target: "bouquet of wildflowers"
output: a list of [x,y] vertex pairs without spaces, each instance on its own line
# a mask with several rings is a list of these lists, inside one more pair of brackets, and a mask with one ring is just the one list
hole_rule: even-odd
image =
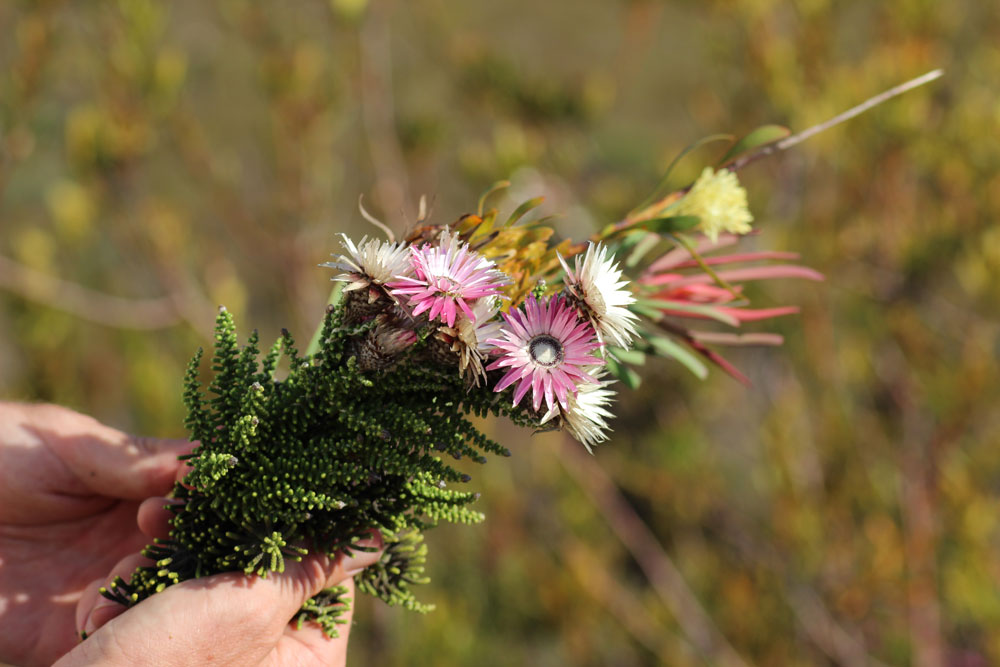
[[[328,263],[340,288],[307,352],[301,354],[286,330],[262,356],[256,331],[240,346],[231,314],[220,308],[207,394],[200,381],[200,351],[188,369],[184,393],[191,436],[200,443],[189,457],[190,472],[176,487],[170,538],[148,546],[144,553],[156,563],[114,582],[104,594],[129,606],[181,580],[231,570],[264,576],[311,551],[349,552],[374,529],[381,532],[386,546],[381,561],[357,576],[357,589],[410,609],[425,611],[411,587],[424,581],[422,531],[441,521],[478,522],[484,517],[470,507],[478,495],[460,488],[469,478],[447,462],[465,457],[485,463],[487,454],[507,456],[511,452],[479,431],[471,417],[504,416],[529,429],[563,429],[590,451],[609,436],[616,380],[633,387],[640,378],[635,368],[649,355],[673,358],[701,377],[712,363],[745,382],[745,378],[717,352],[719,345],[779,344],[778,335],[719,330],[795,312],[795,307],[751,308],[742,288],[745,282],[773,278],[821,279],[815,271],[791,263],[795,254],[759,251],[721,253],[753,233],[746,195],[735,174],[738,167],[792,139],[786,129],[767,125],[737,143],[691,185],[666,194],[656,193],[631,213],[582,242],[556,238],[546,219],[528,220],[540,200],[527,201],[504,220],[481,199],[477,212],[441,226],[420,220],[404,239],[342,239],[342,250]],[[332,635],[346,604],[343,588],[325,590],[303,606],[298,621],[313,620]]]

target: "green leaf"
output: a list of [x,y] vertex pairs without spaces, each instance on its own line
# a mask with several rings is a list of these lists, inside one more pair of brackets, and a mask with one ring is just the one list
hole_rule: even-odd
[[753,130],[734,144],[718,163],[721,166],[744,154],[757,148],[776,142],[789,136],[791,132],[788,128],[778,125],[771,124],[761,126]]
[[647,233],[635,246],[626,259],[625,263],[627,267],[632,268],[636,266],[642,259],[645,256],[663,240],[657,234]]
[[648,230],[640,229],[630,229],[624,233],[618,242],[618,247],[613,249],[616,256],[627,250],[632,249],[645,239],[649,234]]
[[[630,309],[657,320],[664,315],[663,308],[675,311],[688,312],[700,315],[734,327],[740,326],[739,321],[735,318],[709,305],[693,304],[655,299],[642,298],[631,304]],[[649,315],[652,311],[656,315]]]
[[696,355],[670,338],[656,336],[648,339],[649,342],[657,352],[662,356],[675,359],[687,368],[696,376],[700,379],[705,379],[708,374],[708,369]]
[[643,304],[643,303],[636,302],[628,306],[629,310],[639,315],[644,316],[654,321],[658,321],[663,315],[662,311],[654,307]]
[[635,350],[628,350],[618,347],[608,347],[608,354],[623,363],[633,365],[644,365],[647,356],[642,352]]
[[515,210],[504,224],[503,226],[506,227],[514,225],[526,214],[543,203],[545,197],[535,197],[524,202],[519,206]]
[[656,201],[666,188],[668,180],[674,168],[679,162],[683,158],[689,153],[706,144],[718,141],[732,141],[734,136],[727,134],[717,134],[704,137],[692,143],[685,148],[674,158],[665,171],[659,183],[652,193],[638,206],[633,211],[639,211]]
[[631,389],[635,389],[639,387],[641,379],[637,372],[627,366],[620,363],[610,356],[606,358],[606,364],[609,372]]
[[700,223],[700,216],[680,215],[657,218],[643,221],[635,224],[634,228],[639,229],[646,229],[649,231],[661,234],[670,234],[688,230],[693,228]]
[[494,183],[482,194],[479,200],[477,210],[480,217],[482,218],[486,201],[490,195],[500,190],[510,187],[511,183],[507,180],[502,180]]

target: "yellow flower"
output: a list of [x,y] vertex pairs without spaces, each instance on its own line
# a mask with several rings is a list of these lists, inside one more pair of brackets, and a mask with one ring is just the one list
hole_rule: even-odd
[[730,232],[736,234],[745,234],[751,231],[753,217],[748,208],[746,191],[740,184],[734,172],[725,169],[715,172],[707,166],[688,193],[679,201],[674,210],[677,215],[689,215],[698,216],[701,220],[698,228],[715,243],[721,232]]

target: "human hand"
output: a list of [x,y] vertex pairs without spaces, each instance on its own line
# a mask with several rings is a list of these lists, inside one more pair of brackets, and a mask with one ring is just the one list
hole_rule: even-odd
[[121,558],[138,551],[150,541],[136,526],[135,517],[141,500],[168,492],[182,463],[176,459],[193,446],[185,440],[162,440],[134,437],[60,406],[0,403],[0,628],[0,660],[22,665],[49,665],[80,642],[74,613],[87,585],[105,575]]
[[[351,612],[345,612],[339,638],[329,639],[316,624],[306,623],[299,630],[288,624],[306,600],[324,589],[339,584],[347,586],[347,597],[354,598],[353,575],[379,560],[382,551],[355,551],[349,559],[342,554],[332,559],[320,554],[311,554],[298,563],[287,559],[284,573],[271,573],[265,578],[230,572],[178,583],[128,609],[98,596],[95,588],[86,592],[78,607],[77,622],[88,631],[89,638],[60,660],[54,667],[158,665],[213,665],[238,667],[264,665],[345,665]],[[153,498],[141,505],[138,524],[152,536],[165,536],[170,514],[163,507],[167,498]],[[109,583],[116,574],[127,577],[142,560],[136,555],[120,562],[107,579]],[[383,540],[376,532],[371,538],[359,542],[359,546],[380,550]]]

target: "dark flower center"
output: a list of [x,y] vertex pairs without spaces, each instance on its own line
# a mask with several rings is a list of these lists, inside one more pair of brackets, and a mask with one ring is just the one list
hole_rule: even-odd
[[564,349],[559,340],[552,336],[547,334],[540,334],[531,339],[528,347],[530,356],[535,363],[544,367],[550,367],[555,366],[562,362],[564,355]]

